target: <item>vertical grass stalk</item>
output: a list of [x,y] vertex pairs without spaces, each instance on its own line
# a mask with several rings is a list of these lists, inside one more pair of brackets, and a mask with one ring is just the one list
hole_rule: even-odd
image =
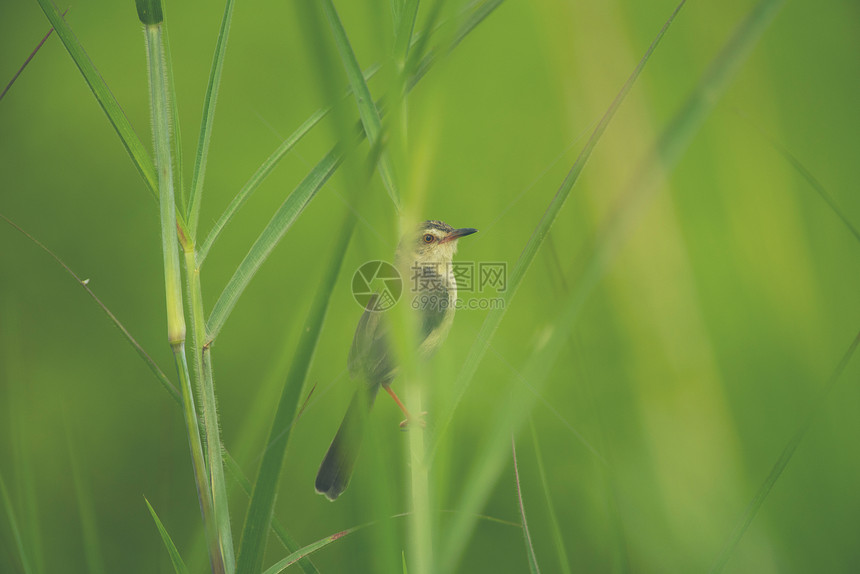
[[540,572],[527,522],[526,513],[522,493],[522,488],[519,473],[514,434],[512,432],[511,440],[513,464],[517,494],[522,526],[526,547],[530,570],[531,574],[540,574]]
[[[409,430],[409,442],[412,500],[412,510],[410,530],[409,547],[411,554],[409,561],[415,574],[428,574],[433,571],[433,532],[428,475],[428,467],[426,463],[425,430],[418,424],[413,424]],[[422,413],[421,391],[419,385],[411,385],[409,396],[410,403],[417,413]]]
[[163,16],[160,0],[137,0],[138,16],[144,25],[149,80],[151,113],[159,200],[167,311],[168,339],[172,349],[181,384],[183,407],[197,490],[208,541],[212,570],[217,574],[225,574],[220,541],[215,525],[211,494],[206,481],[207,474],[185,352],[185,339],[186,331],[180,273],[179,247],[171,154],[169,90],[163,32]]
[[195,377],[201,402],[201,409],[204,427],[209,486],[212,498],[215,524],[217,529],[221,555],[224,559],[225,571],[229,574],[234,571],[235,560],[223,463],[222,447],[212,371],[210,347],[206,343],[206,332],[199,267],[196,262],[195,249],[189,244],[184,247],[186,278],[190,299],[191,330]]

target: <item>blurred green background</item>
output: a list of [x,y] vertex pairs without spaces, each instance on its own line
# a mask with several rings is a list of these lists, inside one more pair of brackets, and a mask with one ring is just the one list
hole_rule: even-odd
[[[819,179],[852,222],[859,222],[860,4],[851,0],[824,3],[786,3],[674,170],[666,173],[657,199],[643,210],[582,312],[531,413],[548,479],[542,486],[530,427],[523,427],[516,440],[524,501],[538,562],[544,572],[564,572],[546,499],[551,499],[571,572],[702,572],[708,569],[860,327],[860,244],[763,132],[785,146]],[[0,468],[33,572],[170,572],[171,565],[144,503],[150,500],[194,572],[208,568],[181,412],[90,298],[43,252],[3,222],[0,226]],[[676,5],[672,0],[507,1],[426,76],[409,97],[407,142],[394,141],[404,197],[416,216],[480,229],[480,234],[461,242],[458,260],[514,263],[594,125]],[[81,275],[175,381],[166,331],[157,207],[58,37],[51,37],[0,104],[0,211],[52,249]],[[434,511],[457,511],[458,491],[488,436],[511,429],[490,428],[495,414],[523,381],[519,375],[573,285],[585,250],[659,135],[753,2],[730,0],[685,6],[594,153],[499,328],[455,419],[440,462],[431,472]],[[398,431],[399,410],[381,397],[352,485],[334,505],[313,492],[313,476],[353,391],[343,370],[360,310],[349,292],[351,274],[364,260],[392,258],[398,217],[377,174],[355,208],[360,215],[308,379],[317,389],[291,436],[275,513],[303,545],[348,527],[410,510],[408,437]],[[242,297],[213,350],[224,443],[253,479],[299,333],[356,183],[343,172],[326,185],[282,241]],[[319,70],[294,2],[237,2],[217,110],[201,220],[203,234],[277,144],[324,102],[321,75],[345,89],[342,67]],[[848,367],[729,563],[728,572],[857,572],[860,567],[860,460],[856,457],[860,428],[860,364]],[[144,142],[150,142],[144,43],[133,2],[79,0],[66,17]],[[336,127],[329,120],[315,130],[280,164],[215,245],[202,274],[207,311],[272,212],[335,141]],[[168,17],[186,165],[190,174],[210,62],[223,6],[174,2]],[[394,519],[344,538],[313,556],[321,572],[398,572],[402,551],[410,552],[407,519]],[[528,567],[521,528],[480,519],[456,570],[463,572],[524,572]],[[341,2],[336,5],[362,67],[388,61],[393,37],[389,1]],[[9,80],[49,27],[36,1],[0,4],[0,82]],[[433,367],[439,381],[454,380],[487,312],[463,309]],[[510,456],[481,514],[519,523],[517,493]],[[23,571],[5,503],[0,523],[0,572]],[[234,535],[238,540],[247,499],[230,480]],[[434,551],[439,553],[452,513],[439,513]],[[384,70],[369,86],[377,98],[390,87]],[[266,565],[287,553],[272,539]],[[455,17],[465,4],[449,0],[442,17]],[[437,405],[454,392],[440,382]],[[389,493],[381,509],[373,484]],[[434,4],[427,0],[418,15],[421,23]]]

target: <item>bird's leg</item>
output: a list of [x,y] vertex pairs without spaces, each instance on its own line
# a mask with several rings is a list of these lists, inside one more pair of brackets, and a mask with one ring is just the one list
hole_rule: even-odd
[[388,394],[392,397],[395,402],[405,415],[406,419],[400,423],[400,426],[403,430],[407,428],[411,421],[417,420],[418,424],[422,427],[426,427],[426,422],[423,417],[427,412],[423,412],[420,417],[415,417],[407,410],[405,406],[394,392],[389,386],[384,386],[384,388]]

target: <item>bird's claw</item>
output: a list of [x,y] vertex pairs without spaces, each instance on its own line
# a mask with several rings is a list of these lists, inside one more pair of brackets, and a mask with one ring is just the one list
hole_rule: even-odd
[[402,421],[399,425],[402,431],[408,430],[413,421],[418,424],[419,428],[426,428],[427,425],[424,417],[427,415],[427,411],[423,411],[419,416],[415,417],[409,417]]

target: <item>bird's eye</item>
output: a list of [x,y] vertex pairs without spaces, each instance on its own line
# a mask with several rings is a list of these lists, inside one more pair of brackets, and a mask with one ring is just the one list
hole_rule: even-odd
[[423,241],[428,244],[431,243],[435,240],[435,236],[431,234],[425,234],[423,237]]

